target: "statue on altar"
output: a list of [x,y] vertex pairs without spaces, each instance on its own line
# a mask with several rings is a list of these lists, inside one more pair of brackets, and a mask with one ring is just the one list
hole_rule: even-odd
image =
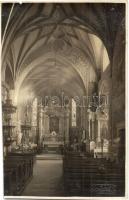
[[52,141],[56,141],[56,139],[57,133],[54,131],[52,131],[51,134]]
[[54,137],[58,134],[54,131],[52,131],[51,134],[52,137]]

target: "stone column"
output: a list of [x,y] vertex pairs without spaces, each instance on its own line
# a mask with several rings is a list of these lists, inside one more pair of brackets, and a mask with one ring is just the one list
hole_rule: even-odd
[[96,139],[95,138],[95,122],[93,118],[92,120],[92,140]]
[[43,124],[44,122],[44,135],[49,134],[49,116],[44,113],[44,119],[43,117],[44,121]]
[[63,116],[60,116],[59,121],[59,132],[62,137],[63,135]]
[[86,107],[84,107],[84,128],[86,131],[87,127],[87,120],[86,111]]
[[98,118],[98,137],[97,138],[99,143],[101,141],[100,134],[100,120]]
[[32,112],[31,125],[31,131],[32,135],[31,133],[32,139],[32,141],[31,142],[35,144],[37,143],[37,124],[38,126],[37,121],[37,108],[35,109],[36,108],[32,108]]
[[70,143],[69,142],[69,115],[67,113],[66,120],[66,127],[65,140],[66,144]]
[[37,125],[32,125],[31,128],[32,136],[31,141],[32,143],[36,143],[37,131]]
[[42,142],[42,136],[43,132],[42,119],[43,115],[42,106],[40,106],[39,111],[39,144],[43,143]]
[[91,139],[91,131],[90,122],[90,118],[88,121],[88,138]]
[[13,138],[15,138],[15,143],[14,141],[13,144],[14,146],[14,142],[16,146],[18,143],[19,132],[21,132],[21,123],[19,126],[20,117],[19,119],[18,112],[18,108],[14,101],[15,94],[15,90],[9,90],[9,97],[11,100],[13,105],[17,107],[16,112],[12,114],[11,115],[11,124],[15,126],[15,127],[12,134]]
[[93,112],[91,112],[91,139],[94,140],[95,140],[95,113]]
[[37,124],[38,128],[37,126],[38,133],[36,134],[38,134],[37,139],[38,137],[38,142],[37,140],[39,148],[42,144],[42,117],[43,111],[42,110],[42,106],[38,106],[38,110],[37,117],[38,115],[37,120],[38,123]]
[[92,129],[91,124],[92,114],[89,108],[87,111],[87,115],[88,127],[87,126],[88,132],[88,137],[91,141],[92,137]]
[[24,117],[24,114],[23,116],[22,110],[24,110],[24,107],[22,106],[20,107],[19,105],[17,108],[17,123],[16,127],[17,125],[16,131],[17,129],[17,144],[20,145],[21,145],[22,141],[22,138],[23,134],[21,129],[21,125],[25,122],[23,121]]
[[47,114],[45,119],[46,121],[45,120],[46,128],[46,133],[49,134],[50,134],[49,119],[49,116]]
[[16,112],[13,119],[14,125],[16,126],[15,129],[16,143],[18,145],[22,144],[21,143],[22,134],[21,131],[21,121],[19,115],[19,108],[17,108]]
[[44,138],[45,132],[45,112],[43,108],[42,113],[42,134]]
[[83,119],[84,121],[83,116],[83,111],[84,113],[82,106],[81,109],[81,129],[83,126]]
[[69,112],[67,112],[66,115],[65,119],[66,123],[65,132],[66,130],[65,135],[65,141],[67,145],[69,142]]

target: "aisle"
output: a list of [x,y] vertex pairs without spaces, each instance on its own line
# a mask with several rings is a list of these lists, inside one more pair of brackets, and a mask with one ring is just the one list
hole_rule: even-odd
[[36,160],[36,162],[34,166],[34,173],[33,177],[31,181],[27,186],[22,195],[23,196],[64,196],[63,182],[62,171],[62,159],[58,160]]

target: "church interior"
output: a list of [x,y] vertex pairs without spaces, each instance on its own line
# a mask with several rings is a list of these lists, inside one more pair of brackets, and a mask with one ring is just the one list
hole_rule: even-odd
[[125,196],[125,103],[125,9],[126,5],[123,3],[25,3],[21,4],[15,3],[2,3],[2,51],[1,74],[2,102],[3,155],[4,173],[4,196],[44,196],[67,197],[75,196],[86,197]]

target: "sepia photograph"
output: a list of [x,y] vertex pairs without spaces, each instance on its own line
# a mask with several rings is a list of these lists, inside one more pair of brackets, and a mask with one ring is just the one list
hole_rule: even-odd
[[106,2],[57,2],[50,3],[46,2],[18,3],[13,1],[8,3],[1,3],[1,81],[2,133],[3,155],[3,177],[4,197],[15,199],[24,198],[53,197],[63,198],[106,197],[126,197],[126,139],[125,94],[126,86],[125,81],[126,59],[126,4],[124,1],[120,3]]

